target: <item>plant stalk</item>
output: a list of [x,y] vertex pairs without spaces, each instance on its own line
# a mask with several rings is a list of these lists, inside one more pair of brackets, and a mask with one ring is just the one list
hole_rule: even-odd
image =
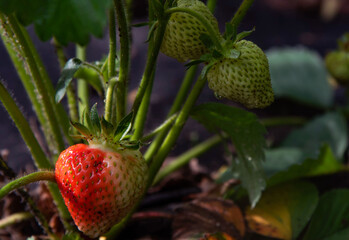
[[129,77],[130,61],[130,41],[131,43],[130,27],[128,19],[127,10],[124,0],[114,0],[115,10],[119,28],[120,44],[120,61],[119,78],[118,85],[116,90],[117,106],[117,112],[116,110],[117,118],[117,122],[120,122],[126,113],[127,97],[127,89]]
[[29,212],[19,212],[8,216],[0,220],[0,229],[2,229],[8,226],[10,226],[17,223],[33,218],[33,215]]
[[251,6],[253,4],[254,0],[243,0],[243,1],[239,7],[237,11],[234,15],[234,16],[230,22],[233,25],[238,26],[246,14],[248,10]]
[[0,200],[12,191],[19,188],[24,186],[30,183],[41,181],[47,181],[56,182],[54,172],[50,171],[38,171],[40,172],[35,172],[17,179],[15,179],[10,182],[4,186],[0,189]]
[[[84,111],[88,111],[86,112],[89,113],[89,86],[87,81],[83,79],[79,78],[77,80],[77,85],[78,105],[79,119],[83,119],[82,118]],[[83,61],[86,61],[86,47],[84,46],[76,45],[76,57]]]

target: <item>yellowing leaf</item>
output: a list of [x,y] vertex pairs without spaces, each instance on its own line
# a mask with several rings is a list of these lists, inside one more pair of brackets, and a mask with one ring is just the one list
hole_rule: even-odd
[[313,184],[307,182],[297,181],[298,182],[287,183],[271,187],[264,192],[260,200],[254,209],[248,208],[246,211],[246,218],[249,228],[253,231],[264,236],[282,239],[295,239],[306,225],[310,218],[318,202],[318,195],[317,190]]

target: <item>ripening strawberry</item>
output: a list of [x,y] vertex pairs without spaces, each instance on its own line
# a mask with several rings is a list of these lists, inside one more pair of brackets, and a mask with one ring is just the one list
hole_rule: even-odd
[[262,50],[255,44],[249,41],[242,40],[235,43],[233,48],[241,53],[238,58],[228,58],[226,57],[216,62],[209,70],[207,74],[208,85],[217,95],[240,103],[249,108],[263,108],[271,104],[274,100],[274,96],[271,84],[268,61],[266,56]]
[[[200,39],[200,35],[207,32],[206,27],[198,20],[194,17],[186,13],[178,12],[172,14],[168,22],[161,47],[161,52],[182,62],[192,59],[199,59],[204,54],[209,51]],[[177,6],[181,8],[188,8],[202,15],[212,26],[216,31],[218,36],[220,36],[217,20],[216,19],[205,4],[198,0],[178,0]]]
[[147,177],[147,166],[141,154],[138,150],[127,149],[120,146],[116,149],[102,145],[92,145],[78,144],[70,147],[61,153],[56,164],[55,176],[58,186],[70,213],[76,225],[83,233],[92,238],[97,237],[106,232],[115,224],[127,215],[144,193]]

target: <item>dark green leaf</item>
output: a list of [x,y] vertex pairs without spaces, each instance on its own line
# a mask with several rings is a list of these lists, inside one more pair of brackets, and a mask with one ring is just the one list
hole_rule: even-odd
[[55,98],[56,102],[60,102],[63,98],[66,92],[66,91],[72,80],[76,71],[79,69],[82,64],[82,61],[76,58],[74,58],[69,60],[68,60],[62,71],[61,76],[58,81],[56,89],[56,93]]
[[279,183],[296,179],[313,176],[328,174],[336,172],[342,170],[342,166],[336,159],[331,150],[329,146],[326,145],[321,148],[320,156],[316,159],[307,159],[303,162],[292,165],[286,170],[277,173],[271,177],[268,181],[268,186],[279,184]]
[[101,133],[101,128],[100,119],[98,114],[97,103],[96,104],[95,103],[91,109],[90,114],[90,121],[95,134],[97,134]]
[[[314,213],[308,229],[303,239],[306,240],[333,239],[334,240],[344,240],[349,239],[349,200],[349,189],[337,189],[326,193],[321,197],[318,205]],[[335,239],[335,235],[340,236]]]
[[206,34],[207,33],[202,33],[199,38],[200,38],[201,42],[209,49],[212,49],[214,47],[214,43],[213,42],[211,39],[210,35]]
[[194,109],[192,114],[193,118],[197,120],[211,130],[217,132],[223,131],[227,133],[235,146],[238,158],[233,161],[232,171],[237,173],[242,182],[242,186],[247,189],[251,203],[255,205],[260,197],[262,192],[265,187],[265,181],[262,167],[262,163],[264,159],[264,154],[265,140],[263,135],[267,132],[264,127],[253,113],[240,109],[217,103],[209,103],[200,105]]
[[245,38],[255,31],[255,26],[252,30],[248,31],[244,31],[238,34],[237,35],[235,41],[239,41]]
[[267,52],[269,62],[272,85],[276,97],[286,97],[307,104],[319,107],[329,107],[332,103],[333,92],[327,79],[327,73],[322,58],[315,52],[302,48],[284,48],[282,49],[274,49]]
[[122,140],[125,136],[130,130],[132,126],[131,127],[133,116],[133,112],[130,113],[122,119],[118,125],[116,130],[114,134],[114,141],[118,141]]
[[87,44],[91,34],[97,37],[102,37],[107,20],[107,11],[111,5],[112,1],[108,0],[103,1],[97,0],[29,0],[0,0],[0,11],[7,13],[15,13],[22,24],[27,25],[34,23],[36,32],[42,40],[48,40],[53,37],[64,46],[70,42],[76,43],[83,45]]
[[71,122],[71,124],[72,124],[74,128],[76,128],[79,132],[80,133],[87,137],[90,137],[91,136],[91,132],[83,125],[77,122]]
[[336,112],[332,112],[316,118],[301,128],[292,132],[283,142],[281,145],[284,147],[294,147],[301,148],[304,152],[306,157],[317,158],[321,146],[325,143],[329,144],[329,145],[337,158],[340,159],[342,158],[346,148],[348,144],[348,138],[346,121],[342,114]]
[[273,175],[278,172],[283,171],[287,169],[291,166],[295,164],[299,164],[303,162],[304,158],[304,156],[302,150],[298,148],[293,148],[287,147],[289,148],[283,147],[285,148],[269,149],[265,151],[266,161],[263,162],[263,166],[266,173],[269,176]]
[[158,23],[159,22],[155,21],[151,24],[147,37],[146,42],[149,42],[155,31],[157,27]]

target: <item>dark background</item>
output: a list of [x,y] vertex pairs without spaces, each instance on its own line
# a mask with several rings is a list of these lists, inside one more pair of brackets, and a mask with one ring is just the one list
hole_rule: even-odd
[[[240,31],[249,30],[256,26],[256,31],[247,39],[255,42],[264,50],[277,47],[303,45],[316,51],[323,56],[330,50],[336,48],[336,41],[344,32],[349,31],[349,0],[291,0],[287,1],[281,0],[257,0],[253,5],[240,27]],[[147,125],[148,130],[153,128],[159,124],[165,116],[178,88],[185,69],[182,64],[175,60],[161,54],[159,58],[155,84]],[[18,132],[4,108],[0,106],[0,151],[5,149],[9,151],[8,161],[10,166],[18,171],[27,169],[32,165],[30,155]],[[8,88],[13,94],[26,117],[36,123],[34,114],[29,101],[4,47],[0,40],[0,79],[6,83]],[[146,27],[134,28],[132,32],[133,38],[130,90],[134,93],[139,83],[144,67],[147,48],[145,43],[147,31]],[[28,27],[29,31],[39,52],[43,59],[48,71],[55,83],[59,77],[59,69],[53,47],[50,42],[42,42],[36,37],[32,27]],[[182,139],[175,149],[176,154],[180,152],[198,139],[205,138],[209,134],[191,120],[189,122],[183,132]],[[224,23],[230,20],[237,8],[240,1],[226,0],[218,0],[217,7],[215,14],[219,22],[221,31],[224,31]],[[106,32],[104,39],[92,38],[88,47],[87,56],[89,61],[97,60],[108,53],[108,37]],[[134,0],[134,23],[145,22],[147,10],[146,1]],[[206,87],[199,100],[200,102],[207,101],[215,101],[212,91]],[[328,4],[340,2],[341,7],[330,16],[325,14],[330,8]],[[66,52],[68,57],[72,57],[74,53],[74,45],[68,45]],[[100,100],[92,91],[91,104]],[[267,109],[266,113],[272,111]]]

